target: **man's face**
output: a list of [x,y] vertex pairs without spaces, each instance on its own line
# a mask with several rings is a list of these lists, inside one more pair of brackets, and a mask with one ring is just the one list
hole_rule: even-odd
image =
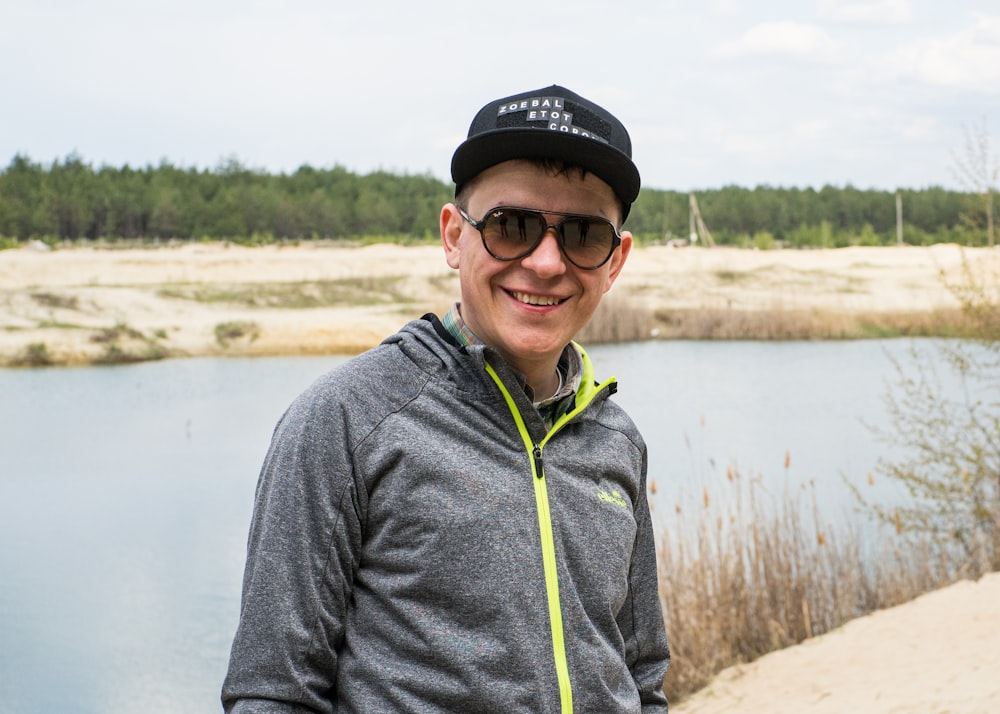
[[[583,270],[568,262],[560,250],[555,232],[550,229],[536,249],[526,257],[511,261],[496,260],[484,248],[480,233],[461,217],[453,203],[442,208],[441,229],[448,265],[460,270],[461,314],[470,329],[488,345],[500,352],[508,362],[525,373],[551,362],[553,367],[564,347],[587,322],[618,275],[632,246],[631,233],[622,232],[622,243],[604,265],[594,270]],[[620,205],[610,187],[591,173],[581,178],[578,172],[556,174],[525,161],[509,161],[491,167],[477,177],[464,207],[474,220],[479,220],[493,207],[508,206],[605,217],[617,225]],[[556,224],[562,216],[547,215],[548,222]]]

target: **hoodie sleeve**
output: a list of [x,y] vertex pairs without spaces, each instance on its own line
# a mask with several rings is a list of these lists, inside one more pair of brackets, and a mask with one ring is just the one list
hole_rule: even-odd
[[637,526],[636,539],[630,571],[629,595],[631,607],[624,608],[619,615],[619,625],[625,637],[626,656],[629,669],[636,684],[644,714],[667,713],[667,701],[661,687],[670,661],[670,655],[659,596],[654,536],[646,491],[646,453],[644,448],[640,496],[634,507]]
[[221,697],[226,712],[331,712],[335,704],[339,651],[344,637],[345,619],[362,541],[362,515],[367,507],[362,485],[355,476],[343,409],[321,390],[312,389],[292,404],[277,426],[258,481],[243,583],[241,613]]

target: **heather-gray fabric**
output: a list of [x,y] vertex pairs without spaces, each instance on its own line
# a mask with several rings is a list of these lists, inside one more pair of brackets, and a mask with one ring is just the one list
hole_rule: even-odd
[[[429,320],[416,320],[376,348],[334,369],[297,398],[278,423],[258,483],[244,579],[242,610],[221,698],[229,712],[559,712],[560,702],[530,455],[499,388],[484,368],[487,361],[505,383],[536,445],[545,437],[545,426],[525,395],[518,374],[488,347],[452,345]],[[646,446],[631,420],[609,397],[614,385],[593,394],[589,405],[549,439],[542,454],[556,553],[560,605],[574,712],[667,712],[661,688],[669,657],[657,590],[654,542],[646,494]]]

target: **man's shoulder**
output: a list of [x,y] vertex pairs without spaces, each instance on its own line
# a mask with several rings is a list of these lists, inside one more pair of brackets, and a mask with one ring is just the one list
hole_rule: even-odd
[[638,446],[642,448],[644,444],[643,438],[637,426],[623,406],[616,401],[612,395],[600,403],[599,410],[596,418],[599,423],[606,428],[622,433]]
[[380,393],[397,390],[409,391],[406,389],[417,381],[416,374],[424,371],[402,347],[399,342],[387,341],[371,349],[352,357],[320,376],[307,391],[315,396],[344,394],[354,396],[366,391]]
[[351,432],[359,439],[376,427],[387,415],[402,409],[416,397],[426,384],[428,376],[399,354],[399,349],[383,345],[356,356],[338,365],[315,380],[292,401],[280,421],[284,429],[322,434]]
[[455,347],[446,344],[429,320],[421,319],[409,322],[392,335],[385,338],[382,343],[341,363],[317,379],[301,396],[308,399],[356,399],[364,395],[378,395],[397,394],[407,398],[422,388],[431,379],[459,369]]

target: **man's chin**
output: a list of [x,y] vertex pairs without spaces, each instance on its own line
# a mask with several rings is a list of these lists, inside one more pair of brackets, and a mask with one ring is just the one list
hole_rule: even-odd
[[506,349],[511,357],[520,360],[535,362],[559,356],[572,337],[568,336],[564,339],[553,336],[551,332],[532,340],[530,333],[520,332],[515,339],[507,340]]

